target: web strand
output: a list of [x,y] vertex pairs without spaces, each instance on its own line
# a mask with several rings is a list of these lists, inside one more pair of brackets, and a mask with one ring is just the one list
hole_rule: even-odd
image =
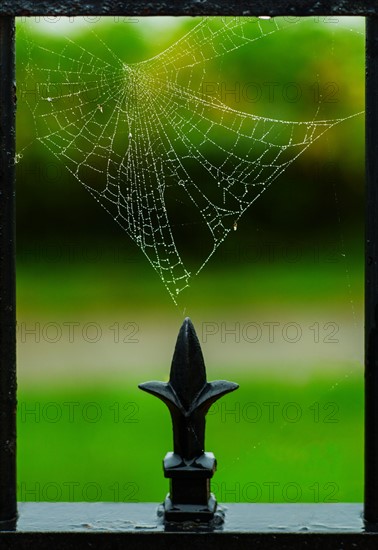
[[[261,21],[249,18],[205,18],[175,43],[157,56],[139,63],[125,64],[98,36],[96,55],[70,39],[60,53],[35,44],[30,49],[27,77],[30,81],[39,83],[38,100],[29,103],[39,141],[64,162],[65,166],[126,232],[139,247],[158,274],[173,300],[189,285],[192,274],[187,268],[178,245],[171,213],[168,208],[169,197],[195,211],[197,223],[201,223],[212,244],[208,256],[200,259],[196,273],[204,267],[244,213],[281,174],[311,145],[328,130],[345,119],[298,122],[271,119],[236,110],[204,91],[207,61],[227,55],[250,43],[282,30],[287,26],[272,21],[266,29]],[[38,48],[43,54],[43,65],[33,66],[33,54]]]

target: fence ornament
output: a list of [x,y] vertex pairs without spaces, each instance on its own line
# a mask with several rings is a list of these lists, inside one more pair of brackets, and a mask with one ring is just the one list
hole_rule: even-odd
[[208,522],[213,519],[217,508],[217,502],[210,490],[210,480],[215,472],[217,463],[213,453],[204,451],[205,443],[205,417],[212,404],[224,395],[237,389],[239,384],[222,380],[207,382],[205,365],[200,344],[191,320],[186,318],[181,327],[176,344],[171,366],[169,382],[152,381],[140,384],[139,388],[161,399],[168,407],[171,414],[173,429],[173,452],[167,452],[163,462],[164,476],[170,479],[170,491],[163,504],[164,516],[165,521],[187,521]]

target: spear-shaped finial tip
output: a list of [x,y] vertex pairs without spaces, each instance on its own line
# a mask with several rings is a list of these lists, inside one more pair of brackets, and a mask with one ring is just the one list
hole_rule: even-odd
[[187,317],[184,321],[179,332],[172,361],[170,373],[170,384],[175,391],[183,406],[187,409],[192,405],[195,398],[206,384],[206,371],[203,356],[198,338],[191,320]]

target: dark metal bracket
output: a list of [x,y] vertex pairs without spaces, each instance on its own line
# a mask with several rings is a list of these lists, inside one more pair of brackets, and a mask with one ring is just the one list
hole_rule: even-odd
[[[222,380],[207,382],[205,365],[199,341],[192,323],[187,317],[180,330],[177,340],[170,372],[170,378],[168,383],[153,381],[140,384],[139,388],[161,399],[168,407],[172,417],[174,451],[167,453],[163,461],[164,475],[170,479],[170,492],[162,506],[165,521],[194,521],[207,522],[214,519],[217,508],[217,502],[210,490],[210,481],[216,469],[216,460],[213,453],[205,452],[205,417],[212,404],[224,395],[237,389],[239,384]],[[221,514],[217,517],[221,520]]]

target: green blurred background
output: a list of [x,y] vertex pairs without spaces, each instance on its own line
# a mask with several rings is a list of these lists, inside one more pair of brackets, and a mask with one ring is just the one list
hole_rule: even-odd
[[[152,379],[167,379],[177,332],[185,316],[190,316],[197,330],[206,361],[209,379],[226,378],[239,382],[241,389],[217,403],[209,413],[206,449],[214,452],[220,464],[212,485],[220,501],[259,502],[321,502],[362,501],[363,415],[363,250],[364,116],[356,116],[331,129],[296,161],[245,214],[237,226],[175,306],[155,272],[140,251],[65,168],[62,162],[34,140],[35,121],[28,110],[23,83],[33,64],[43,62],[30,48],[35,41],[54,51],[61,51],[68,37],[96,55],[99,37],[126,62],[137,62],[163,51],[198,22],[192,19],[46,20],[28,21],[19,23],[18,68],[18,123],[17,204],[18,244],[19,500],[61,500],[162,501],[168,488],[162,473],[161,459],[172,446],[169,414],[161,403],[137,390],[137,383]],[[282,120],[306,120],[348,117],[364,110],[364,31],[362,19],[313,18],[257,41],[207,65],[208,80],[232,86],[253,84],[260,94],[255,101],[229,98],[230,107]],[[184,253],[195,262],[202,246],[202,227],[194,227]]]

